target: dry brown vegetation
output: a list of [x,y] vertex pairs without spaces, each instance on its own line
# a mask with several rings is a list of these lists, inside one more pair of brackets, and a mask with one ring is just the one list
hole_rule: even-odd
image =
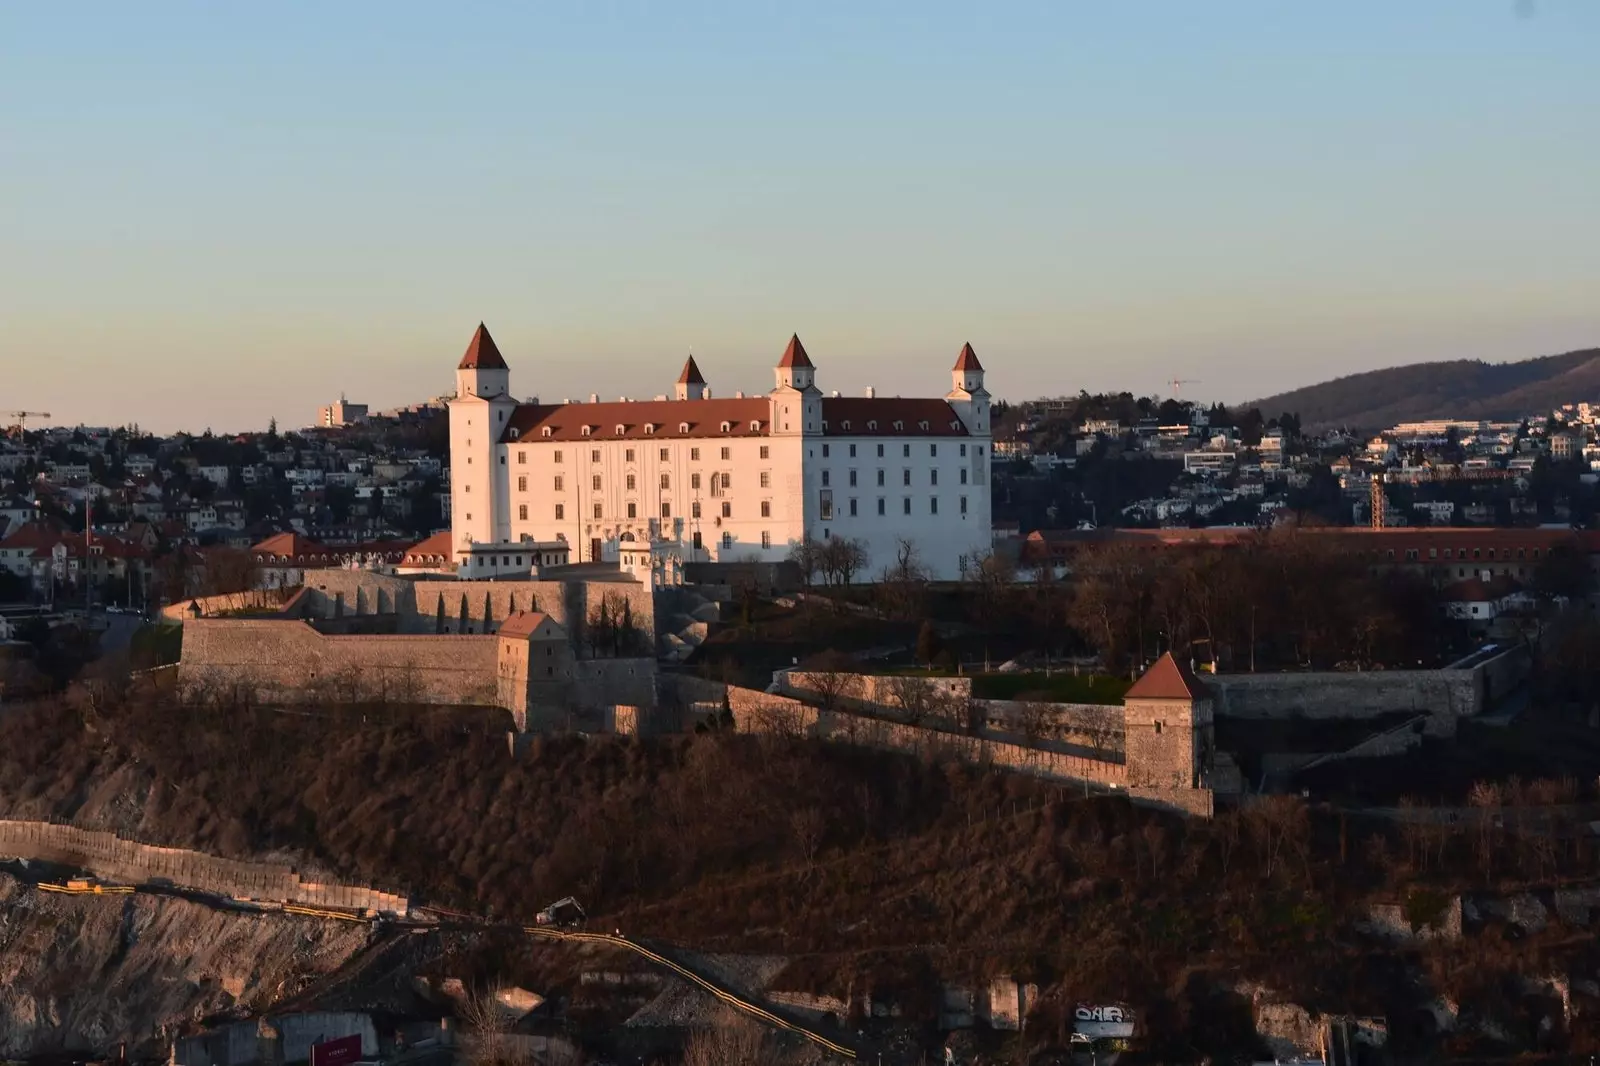
[[[575,893],[605,927],[707,949],[784,951],[797,957],[793,978],[822,993],[887,993],[916,1016],[932,1012],[931,981],[1009,972],[1046,989],[1037,1032],[1061,1036],[1067,1009],[1080,998],[1137,1003],[1175,1054],[1215,1043],[1217,980],[1255,979],[1318,1009],[1381,1013],[1420,994],[1401,952],[1377,953],[1349,931],[1368,899],[1600,874],[1600,849],[1588,834],[1539,835],[1569,788],[1555,783],[1482,790],[1478,803],[1506,816],[1491,831],[1460,824],[1399,830],[1311,809],[1296,798],[1278,798],[1208,821],[1188,821],[1020,777],[800,740],[717,733],[650,741],[548,736],[512,757],[500,728],[480,717],[399,708],[345,708],[317,714],[185,708],[139,692],[126,698],[44,703],[0,715],[0,810],[117,821],[129,835],[241,857],[275,849],[299,853],[349,878],[400,888],[451,908],[524,921],[552,899]],[[1459,994],[1487,996],[1518,972],[1549,972],[1576,948],[1558,938],[1501,943],[1490,958],[1437,955],[1437,981],[1459,981]],[[142,797],[142,812],[119,814],[128,797]]]

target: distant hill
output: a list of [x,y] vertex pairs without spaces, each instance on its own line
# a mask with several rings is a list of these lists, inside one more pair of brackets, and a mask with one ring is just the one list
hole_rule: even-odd
[[1373,431],[1401,422],[1448,418],[1506,420],[1547,411],[1565,403],[1600,400],[1600,347],[1517,362],[1494,363],[1472,360],[1420,363],[1346,376],[1246,403],[1243,407],[1257,406],[1269,418],[1283,412],[1297,413],[1305,429],[1342,425]]

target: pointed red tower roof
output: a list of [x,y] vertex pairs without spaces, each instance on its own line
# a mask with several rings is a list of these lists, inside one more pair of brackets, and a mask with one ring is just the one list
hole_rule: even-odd
[[1160,699],[1185,700],[1204,699],[1208,694],[1208,690],[1187,667],[1177,661],[1168,651],[1141,676],[1125,694],[1125,699]]
[[457,369],[490,369],[509,370],[507,365],[484,324],[480,322]]
[[983,368],[970,343],[965,343],[952,370],[959,371],[975,371],[982,372]]
[[794,334],[791,339],[778,366],[780,368],[804,367],[809,368],[813,366],[797,334]]
[[689,356],[677,381],[678,384],[705,384],[706,382],[692,355]]

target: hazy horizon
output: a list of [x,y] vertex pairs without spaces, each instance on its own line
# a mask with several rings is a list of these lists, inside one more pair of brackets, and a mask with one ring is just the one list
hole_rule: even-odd
[[1177,377],[1187,398],[1235,402],[1382,366],[1460,358],[1513,361],[1600,345],[1600,213],[1596,207],[1599,6],[1574,0],[1436,0],[1313,7],[1242,1],[1222,4],[811,6],[803,10],[613,4],[544,10],[472,5],[17,5],[0,14],[0,339],[0,408],[51,411],[53,423],[228,431],[301,427],[341,394],[379,410],[443,394],[474,326],[485,320],[513,369],[513,392],[550,399],[667,393],[690,349],[718,394],[764,390],[791,331],[803,337],[824,390],[942,394],[960,344],[973,343],[1003,399],[1110,389],[1166,394]]

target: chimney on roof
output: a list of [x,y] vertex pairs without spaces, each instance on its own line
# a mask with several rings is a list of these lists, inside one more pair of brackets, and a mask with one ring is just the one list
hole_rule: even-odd
[[599,403],[599,398],[597,393],[591,393],[588,402],[591,403]]
[[831,393],[831,398],[840,398],[841,395],[840,390],[835,389]]
[[872,386],[867,386],[865,390],[865,396],[870,399],[875,397],[875,388]]
[[744,394],[742,390],[736,390],[734,398],[737,399],[744,399]]

